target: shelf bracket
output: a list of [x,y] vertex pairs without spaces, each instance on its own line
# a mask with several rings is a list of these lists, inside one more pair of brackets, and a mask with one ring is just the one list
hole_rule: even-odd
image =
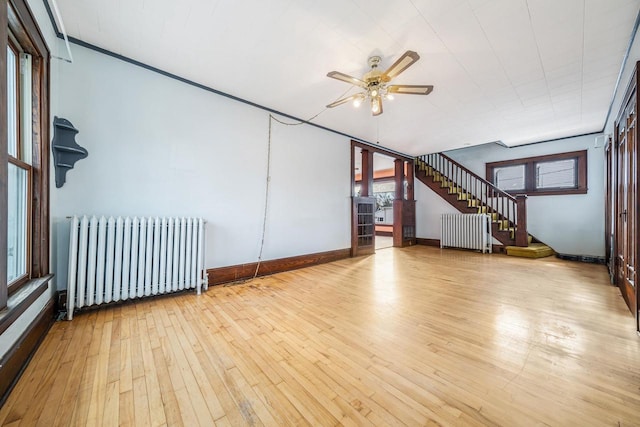
[[61,188],[66,181],[66,174],[68,170],[72,169],[77,161],[88,157],[88,151],[76,143],[75,136],[79,131],[67,119],[54,117],[54,137],[52,143],[52,149],[54,161],[56,188]]

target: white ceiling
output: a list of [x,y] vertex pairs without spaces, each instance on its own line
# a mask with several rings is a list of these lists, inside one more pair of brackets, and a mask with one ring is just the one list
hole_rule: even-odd
[[57,0],[68,35],[89,43],[233,95],[306,120],[324,110],[324,106],[344,95],[350,85],[325,76],[334,69],[360,78],[368,70],[367,57],[380,54],[383,70],[408,49],[417,51],[422,58],[393,82],[399,84],[434,84],[434,92],[428,96],[400,95],[384,104],[384,114],[373,118],[368,110],[346,104],[323,112],[312,122],[409,154],[420,154],[499,140],[511,145],[601,131],[640,4],[638,0],[190,0]]

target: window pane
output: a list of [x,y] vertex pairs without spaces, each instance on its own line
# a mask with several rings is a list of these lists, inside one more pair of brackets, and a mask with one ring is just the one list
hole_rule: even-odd
[[27,194],[28,174],[27,170],[18,167],[10,163],[8,167],[8,247],[7,282],[9,283],[18,278],[26,273],[27,237]]
[[[373,182],[373,196],[376,197],[377,210],[385,208],[390,208],[392,207],[395,194],[395,181],[391,180],[392,181]],[[392,219],[389,221],[392,222]]]
[[577,159],[573,158],[573,159],[562,160],[547,162],[541,162],[536,164],[536,189],[567,188],[577,188],[577,175],[576,173]]
[[7,124],[8,138],[8,152],[11,156],[16,157],[18,156],[18,148],[17,117],[17,93],[18,87],[17,83],[16,62],[16,56],[9,46],[7,49],[7,88],[8,120]]
[[389,181],[375,182],[373,184],[373,192],[375,193],[390,192],[394,192],[395,190],[395,183],[394,179]]
[[525,190],[525,166],[523,163],[522,165],[518,165],[494,168],[494,182],[497,187],[505,191],[521,190]]
[[19,105],[21,109],[22,117],[19,128],[21,130],[20,145],[21,152],[20,159],[28,164],[32,164],[32,143],[33,125],[32,120],[33,116],[32,109],[33,105],[32,98],[32,58],[30,54],[23,53],[19,55],[19,73],[21,77]]

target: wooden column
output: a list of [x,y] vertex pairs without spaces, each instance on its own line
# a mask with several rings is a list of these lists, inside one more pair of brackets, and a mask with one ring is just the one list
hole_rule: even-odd
[[394,161],[395,171],[395,200],[404,200],[404,166],[405,162],[399,158]]
[[404,201],[397,199],[393,201],[393,247],[403,247],[403,226],[402,222],[403,214],[403,207]]
[[413,201],[415,197],[414,190],[414,178],[415,166],[413,161],[405,163],[407,164],[406,174],[407,173],[406,177],[407,183],[407,201]]
[[517,222],[515,236],[516,246],[523,247],[528,247],[527,217],[526,206],[527,195],[516,195],[517,211]]
[[366,149],[362,149],[361,174],[361,188],[360,197],[373,197],[373,153]]
[[404,161],[400,159],[396,159],[394,162],[395,196],[393,203],[393,247],[403,247],[403,218],[404,196]]

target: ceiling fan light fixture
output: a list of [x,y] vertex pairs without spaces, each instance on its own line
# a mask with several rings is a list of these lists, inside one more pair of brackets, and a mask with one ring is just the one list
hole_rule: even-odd
[[394,93],[421,95],[427,95],[431,93],[433,89],[433,85],[407,85],[387,84],[394,78],[403,72],[417,61],[420,57],[416,52],[408,50],[392,65],[386,71],[382,72],[378,70],[378,66],[381,60],[380,56],[373,56],[369,58],[369,65],[372,69],[364,75],[362,80],[337,71],[332,71],[327,74],[328,77],[332,78],[352,84],[364,90],[363,92],[340,99],[328,105],[327,108],[332,108],[345,103],[352,101],[354,106],[357,107],[367,100],[371,102],[371,111],[374,116],[382,114],[383,110],[382,100],[394,100]]
[[378,113],[379,111],[379,104],[375,98],[372,98],[371,101],[371,109],[372,113]]

